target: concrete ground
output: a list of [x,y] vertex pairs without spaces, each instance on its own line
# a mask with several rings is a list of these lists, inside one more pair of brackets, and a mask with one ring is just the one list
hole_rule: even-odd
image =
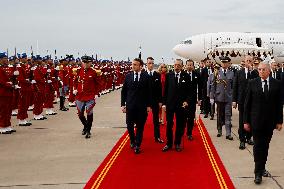
[[[94,121],[91,139],[87,140],[81,135],[81,124],[76,114],[76,108],[71,108],[69,112],[62,112],[58,111],[59,114],[55,116],[49,116],[48,120],[40,121],[32,121],[33,125],[30,127],[20,127],[16,126],[17,132],[11,135],[0,135],[0,188],[9,189],[78,189],[83,188],[85,184],[117,141],[125,131],[125,115],[121,113],[120,106],[120,91],[117,91],[100,97],[94,110]],[[241,189],[274,189],[283,188],[284,184],[284,168],[283,164],[284,156],[284,149],[281,145],[284,143],[283,132],[275,132],[271,144],[267,166],[268,171],[272,174],[272,178],[263,178],[263,184],[259,186],[255,186],[253,182],[253,165],[252,147],[247,145],[247,149],[242,151],[238,149],[239,142],[237,138],[237,129],[238,115],[236,111],[233,111],[233,125],[234,141],[227,141],[224,136],[220,138],[216,138],[216,120],[203,119],[207,129],[218,152],[236,188]],[[16,125],[16,119],[14,116],[11,121]]]

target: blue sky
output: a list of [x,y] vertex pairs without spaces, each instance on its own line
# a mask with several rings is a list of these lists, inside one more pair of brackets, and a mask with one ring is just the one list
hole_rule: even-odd
[[284,14],[280,12],[284,6],[284,2],[280,0],[267,1],[261,0],[228,0],[224,1],[218,0],[213,1],[209,0],[190,1],[182,0],[122,0],[118,1],[110,0],[105,0],[101,1],[95,0],[50,0],[46,1],[40,0],[27,0],[23,1],[15,0],[0,0],[1,5],[0,18],[1,16],[0,39],[0,51],[6,51],[7,47],[11,53],[16,46],[18,52],[25,52],[30,53],[30,49],[31,45],[36,52],[37,39],[39,43],[39,53],[43,55],[47,54],[47,50],[53,53],[55,48],[60,55],[70,54],[79,55],[96,53],[100,56],[106,58],[122,59],[133,58],[138,55],[138,47],[142,45],[142,54],[144,58],[148,56],[153,56],[157,63],[162,61],[162,56],[167,63],[175,56],[171,50],[175,44],[179,43],[183,39],[192,35],[202,33],[224,31],[257,32],[284,32]]

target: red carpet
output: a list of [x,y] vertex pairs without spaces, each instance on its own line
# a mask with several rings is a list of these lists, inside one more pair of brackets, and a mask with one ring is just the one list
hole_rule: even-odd
[[[148,119],[145,128],[143,142],[141,147],[142,151],[140,155],[136,155],[130,147],[129,140],[127,133],[123,135],[103,162],[95,172],[85,187],[85,189],[95,189],[99,188],[108,189],[159,189],[188,188],[213,189],[217,188],[226,189],[234,189],[233,184],[220,159],[205,128],[201,119],[197,120],[196,125],[193,131],[193,141],[188,141],[184,136],[183,144],[184,148],[182,152],[177,152],[174,150],[167,152],[162,152],[161,149],[166,144],[159,144],[154,142],[152,123]],[[161,126],[161,130],[162,138],[166,140],[165,133],[165,126]],[[150,114],[148,118],[152,116]]]

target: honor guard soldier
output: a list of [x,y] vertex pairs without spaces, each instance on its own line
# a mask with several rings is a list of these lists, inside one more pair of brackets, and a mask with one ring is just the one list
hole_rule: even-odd
[[[93,109],[96,103],[96,99],[100,91],[99,92],[100,86],[100,84],[98,80],[98,75],[102,73],[98,72],[92,68],[91,67],[93,61],[92,57],[88,56],[83,56],[82,58],[83,66],[78,72],[77,78],[76,79],[74,83],[74,90],[73,92],[75,96],[76,94],[76,104],[78,112],[78,116],[84,127],[83,128],[82,135],[86,135],[85,136],[86,139],[90,138],[91,134],[91,130],[93,119]],[[87,117],[85,117],[84,113],[86,110]]]
[[59,78],[58,76],[59,81],[59,85],[60,101],[60,110],[63,111],[68,111],[69,109],[65,107],[65,97],[67,93],[69,86],[69,82],[68,69],[67,64],[68,66],[68,61],[64,58],[65,59],[61,59],[60,62],[61,65],[59,67]]
[[234,74],[233,71],[232,71],[228,69],[231,59],[228,57],[220,57],[220,61],[222,62],[222,68],[216,74],[214,77],[213,85],[210,90],[210,100],[211,104],[215,102],[216,102],[217,106],[217,128],[218,132],[217,137],[221,137],[222,135],[222,126],[225,125],[226,131],[226,139],[231,140],[233,140],[233,137],[231,135],[231,130],[232,102],[232,91]]
[[42,58],[40,55],[36,55],[36,57],[34,57],[33,61],[37,64],[35,69],[33,73],[34,75],[34,77],[32,81],[33,85],[34,93],[34,107],[33,112],[34,116],[34,120],[42,120],[47,119],[46,117],[42,115],[43,112],[44,96],[46,81],[46,80],[43,67],[42,64]]
[[15,131],[11,126],[11,118],[12,108],[11,106],[13,98],[13,91],[14,87],[13,83],[10,79],[11,77],[10,73],[7,68],[8,62],[8,58],[6,54],[4,53],[0,53],[0,108],[0,134],[10,134],[14,131]]
[[20,60],[21,65],[18,67],[19,75],[17,78],[18,78],[18,82],[20,87],[19,91],[21,95],[19,96],[18,109],[18,113],[17,117],[19,125],[20,126],[29,126],[33,124],[27,121],[28,115],[28,113],[27,113],[30,103],[30,96],[33,94],[32,87],[29,77],[30,69],[27,65],[27,54],[25,53],[22,54],[19,54],[18,57]]

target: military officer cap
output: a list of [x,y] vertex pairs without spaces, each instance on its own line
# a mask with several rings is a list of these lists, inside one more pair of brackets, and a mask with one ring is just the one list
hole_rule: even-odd
[[222,63],[227,63],[231,62],[231,59],[227,56],[224,57],[224,56],[220,57],[219,58]]
[[258,64],[263,61],[260,57],[255,57],[254,60],[254,64]]
[[0,59],[5,58],[7,58],[6,52],[0,52]]
[[216,63],[214,64],[214,68],[220,68],[222,66],[220,64]]
[[82,62],[87,63],[88,62],[92,62],[93,60],[93,58],[89,56],[86,55],[81,57]]

